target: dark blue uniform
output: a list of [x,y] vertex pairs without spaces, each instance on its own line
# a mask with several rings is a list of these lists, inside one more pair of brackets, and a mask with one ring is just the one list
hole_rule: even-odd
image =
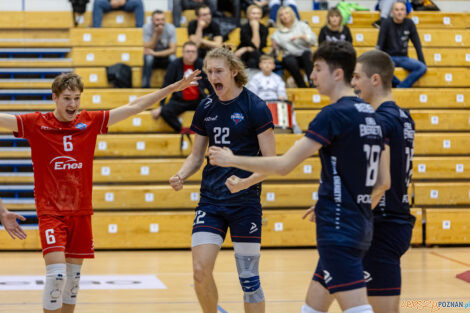
[[[251,242],[261,242],[261,206],[260,202],[261,184],[259,183],[237,193],[232,194],[225,185],[226,179],[233,175],[243,178],[249,177],[252,173],[239,169],[214,166],[208,162],[203,171],[200,193],[201,197],[196,212],[193,229],[193,233],[201,231],[210,232],[221,235],[224,239],[228,226],[231,231],[232,241]],[[237,98],[226,102],[222,101],[214,94],[201,101],[195,113],[191,127],[193,131],[202,136],[209,136],[209,146],[229,147],[235,155],[252,156],[261,156],[257,135],[273,127],[272,116],[265,102],[244,87],[242,92]]]
[[412,163],[415,126],[409,112],[403,110],[393,102],[383,102],[376,111],[377,120],[381,124],[385,141],[390,147],[390,158],[391,188],[387,191],[379,204],[374,210],[374,232],[372,244],[363,261],[368,290],[368,294],[372,296],[393,295],[400,295],[401,281],[400,258],[409,248],[415,218],[410,213],[408,190],[412,172]]
[[356,97],[343,97],[335,103],[325,107],[321,111],[310,124],[306,136],[322,144],[319,154],[321,159],[322,166],[321,181],[318,193],[319,199],[315,207],[317,231],[317,242],[320,259],[313,279],[318,281],[326,287],[331,293],[365,287],[362,264],[362,259],[371,242],[373,223],[371,205],[371,193],[378,175],[380,155],[383,148],[383,143],[381,127],[376,121],[373,108]]

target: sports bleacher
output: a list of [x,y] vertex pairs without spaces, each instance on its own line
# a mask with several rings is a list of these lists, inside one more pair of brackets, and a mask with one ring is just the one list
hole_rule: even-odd
[[[413,244],[470,244],[470,231],[467,225],[470,217],[470,111],[467,107],[470,99],[470,47],[469,13],[420,13],[411,15],[420,33],[428,71],[413,89],[394,89],[394,96],[400,105],[410,110],[417,127],[413,180],[410,189],[414,213],[417,217],[412,240]],[[54,108],[50,88],[53,77],[62,72],[75,71],[83,77],[86,88],[82,96],[82,108],[90,110],[115,108],[147,93],[146,89],[140,89],[142,58],[142,32],[134,27],[133,14],[114,12],[105,15],[102,29],[90,29],[91,14],[87,11],[77,28],[73,27],[69,12],[0,12],[0,112],[48,111]],[[167,183],[169,177],[175,173],[191,150],[191,141],[171,132],[171,128],[161,119],[155,122],[147,111],[110,127],[110,135],[99,136],[95,154],[93,204],[96,212],[93,219],[96,249],[145,248],[188,248],[195,207],[199,199],[200,171],[191,178],[180,193],[173,192]],[[302,212],[316,201],[320,166],[318,156],[305,161],[286,177],[272,177],[263,185],[262,202],[264,208],[263,225],[263,247],[312,246],[315,242],[314,224],[301,220]],[[26,241],[12,241],[4,231],[0,231],[0,239],[3,249],[39,249],[40,243],[35,224],[32,165],[28,143],[0,129],[0,194],[9,209],[23,211],[32,225],[26,229],[29,237]],[[294,102],[299,126],[305,131],[309,122],[329,100],[314,89],[288,89],[288,98]],[[358,55],[374,47],[378,32],[369,25],[379,17],[376,12],[355,12],[350,25]],[[106,66],[122,61],[133,67],[133,89],[111,89],[106,77]],[[302,19],[308,21],[315,33],[325,23],[326,11],[301,12]],[[278,153],[284,153],[300,135],[278,134],[276,140]],[[155,70],[152,79],[152,87],[160,87],[164,72]],[[187,36],[185,28],[178,30],[178,55]],[[194,113],[186,112],[181,116],[184,126],[189,126]],[[238,32],[234,31],[228,41],[234,45],[238,44]],[[193,18],[193,12],[185,12],[186,22]],[[406,73],[398,68],[396,74],[402,78]],[[167,14],[167,21],[171,22],[171,14]],[[410,57],[415,55],[411,46]]]

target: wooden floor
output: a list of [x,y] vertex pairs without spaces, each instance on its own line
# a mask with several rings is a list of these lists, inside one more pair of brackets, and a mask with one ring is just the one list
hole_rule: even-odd
[[[191,255],[189,251],[126,251],[124,252],[97,252],[95,260],[87,261],[82,269],[82,275],[143,274],[155,275],[166,285],[167,289],[131,291],[127,290],[81,290],[76,313],[94,313],[165,312],[178,313],[201,312],[192,286]],[[406,305],[408,300],[435,301],[462,301],[467,304],[470,300],[470,284],[456,278],[457,274],[470,270],[470,248],[413,248],[402,258],[403,282],[402,304]],[[313,249],[267,249],[262,251],[261,266],[261,279],[267,300],[266,313],[284,313],[299,312],[318,257],[317,251]],[[224,250],[220,253],[215,270],[215,278],[219,289],[220,313],[243,313],[242,298],[232,251]],[[6,275],[42,275],[45,270],[40,252],[1,252],[0,257],[0,277]],[[0,291],[0,312],[41,312],[41,291]],[[414,308],[402,307],[401,312],[470,312],[470,308],[465,309],[447,308],[424,308],[416,303]],[[329,312],[341,312],[335,303]]]

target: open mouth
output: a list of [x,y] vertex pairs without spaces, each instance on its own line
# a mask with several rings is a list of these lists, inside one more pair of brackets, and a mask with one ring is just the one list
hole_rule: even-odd
[[74,115],[75,114],[77,110],[70,109],[66,109],[66,113],[69,115]]
[[354,93],[357,95],[360,95],[361,91],[358,89],[354,89]]
[[216,91],[221,91],[223,88],[223,84],[221,83],[216,83],[215,82],[214,87]]

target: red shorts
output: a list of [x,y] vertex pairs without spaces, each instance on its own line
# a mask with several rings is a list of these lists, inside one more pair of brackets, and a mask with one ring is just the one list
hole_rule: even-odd
[[39,217],[39,229],[43,254],[44,255],[51,252],[64,251],[67,258],[94,258],[94,249],[92,233],[91,219],[91,215],[75,216],[59,216],[45,215]]

